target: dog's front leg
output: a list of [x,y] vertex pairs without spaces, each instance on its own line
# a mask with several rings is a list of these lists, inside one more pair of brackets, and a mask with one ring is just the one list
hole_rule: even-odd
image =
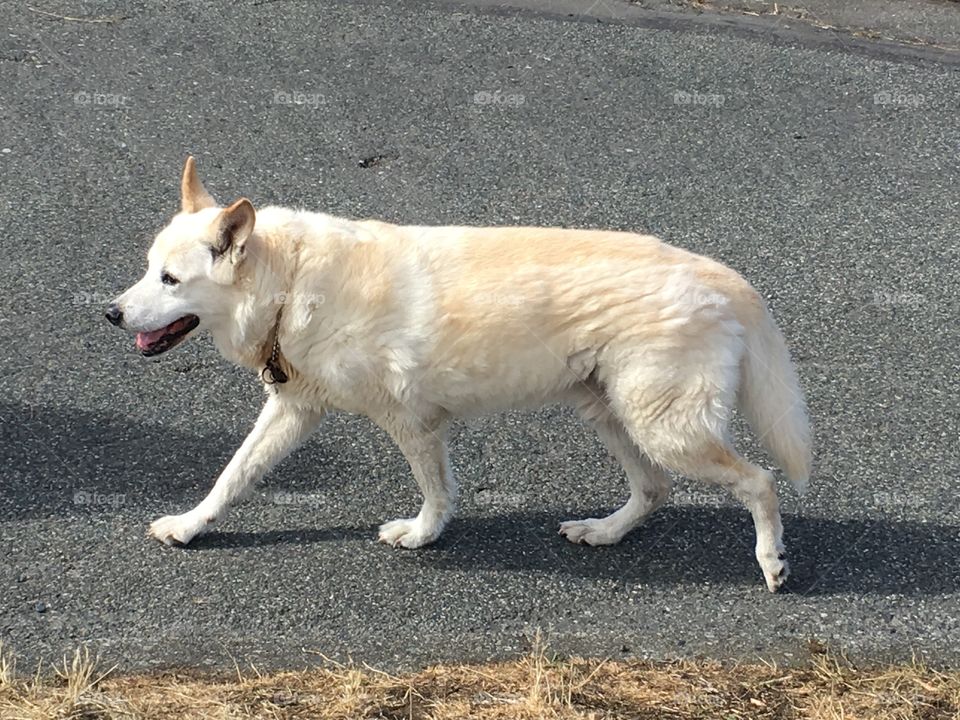
[[390,521],[379,527],[379,540],[394,547],[417,548],[432,542],[439,536],[455,509],[456,487],[450,470],[445,437],[447,427],[445,422],[424,424],[419,419],[406,422],[396,422],[384,425],[399,447],[409,464],[424,498],[422,507],[417,517]]
[[281,460],[315,429],[323,413],[296,406],[284,401],[278,394],[269,397],[252,430],[219,477],[209,495],[195,508],[184,514],[160,518],[151,525],[148,534],[166,544],[187,544],[196,536],[204,532],[224,516],[231,503],[239,498],[274,465]]

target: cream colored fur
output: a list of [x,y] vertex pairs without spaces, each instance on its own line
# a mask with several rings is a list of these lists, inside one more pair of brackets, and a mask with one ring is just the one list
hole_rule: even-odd
[[[183,209],[154,241],[145,277],[117,299],[127,329],[153,331],[187,314],[196,314],[224,357],[259,372],[269,356],[275,327],[288,382],[266,386],[267,401],[254,429],[204,500],[187,514],[157,519],[149,533],[165,543],[186,543],[224,516],[229,505],[315,428],[326,411],[335,409],[368,415],[395,439],[425,497],[419,515],[383,524],[379,538],[390,545],[416,548],[435,540],[454,511],[456,492],[447,457],[446,432],[453,418],[562,401],[576,406],[624,468],[632,490],[628,503],[607,518],[565,522],[559,531],[572,541],[594,545],[614,543],[668,498],[668,469],[727,487],[752,511],[757,533],[756,554],[770,591],[778,590],[788,574],[775,486],[770,473],[741,459],[728,442],[727,425],[738,402],[768,450],[798,488],[805,486],[810,469],[810,434],[802,395],[783,339],[761,298],[739,274],[721,264],[642,235],[619,232],[512,227],[411,227],[270,207],[255,212],[247,200],[219,209],[200,184],[190,159],[182,180]],[[174,287],[160,282],[164,271],[180,279]]]

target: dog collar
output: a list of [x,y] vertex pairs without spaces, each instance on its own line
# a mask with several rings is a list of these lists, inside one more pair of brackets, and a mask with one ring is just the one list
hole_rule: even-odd
[[283,306],[281,305],[278,311],[275,325],[273,331],[273,340],[271,353],[266,362],[264,367],[261,372],[261,378],[263,382],[269,385],[286,383],[289,378],[282,368],[279,361],[280,355],[279,330]]

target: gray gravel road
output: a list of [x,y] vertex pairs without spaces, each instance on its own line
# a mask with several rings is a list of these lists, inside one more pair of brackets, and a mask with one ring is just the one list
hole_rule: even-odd
[[[960,537],[958,379],[959,56],[946,51],[899,50],[810,29],[764,35],[730,17],[716,23],[601,2],[586,16],[546,11],[420,2],[35,2],[36,10],[99,22],[63,20],[7,2],[0,46],[0,461],[0,639],[30,663],[84,643],[124,669],[180,665],[296,667],[333,656],[394,668],[437,660],[500,657],[524,650],[539,627],[558,651],[610,656],[803,657],[811,640],[841,645],[857,656],[960,660]],[[452,460],[463,490],[462,510],[438,545],[415,553],[375,544],[376,524],[417,508],[417,493],[397,449],[366,419],[337,415],[214,533],[187,549],[167,549],[143,537],[152,518],[195,505],[249,429],[263,397],[254,377],[220,360],[206,337],[157,362],[137,357],[131,339],[103,322],[101,304],[141,274],[146,246],[177,206],[179,169],[190,152],[215,195],[414,223],[532,224],[642,229],[735,266],[767,295],[796,355],[817,431],[817,470],[808,496],[783,488],[786,535],[794,570],[790,594],[769,596],[752,555],[750,516],[717,491],[680,480],[672,503],[617,548],[572,547],[556,534],[558,521],[608,511],[623,500],[626,484],[595,438],[566,410],[555,408],[470,421],[455,431]],[[740,446],[762,460],[746,436]]]

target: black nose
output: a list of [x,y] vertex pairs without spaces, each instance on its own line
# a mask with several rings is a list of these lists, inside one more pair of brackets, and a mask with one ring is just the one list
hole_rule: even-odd
[[113,326],[120,326],[123,321],[123,313],[119,306],[115,304],[111,304],[105,313],[106,318]]

